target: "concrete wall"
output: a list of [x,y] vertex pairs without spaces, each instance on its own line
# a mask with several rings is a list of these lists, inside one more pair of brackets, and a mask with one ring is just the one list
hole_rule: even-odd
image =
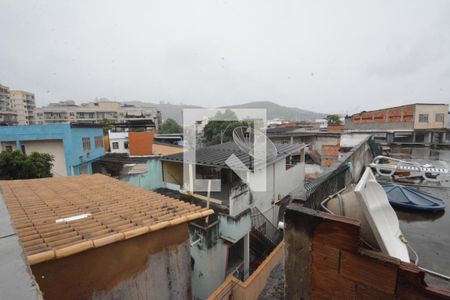
[[248,209],[240,215],[236,217],[234,217],[222,214],[218,215],[219,223],[219,227],[220,237],[224,239],[233,243],[237,242],[250,232],[251,228],[251,213],[250,209]]
[[193,299],[206,299],[224,280],[226,276],[226,270],[229,244],[219,237],[219,222],[217,221],[206,227],[197,226],[192,223],[189,226],[189,234],[192,243],[199,238],[203,238],[201,242],[191,247],[191,254],[194,261],[194,265],[192,273],[192,289]]
[[366,134],[350,133],[344,133],[341,135],[340,142],[340,147],[346,148],[353,147],[357,145],[370,136],[370,134]]
[[50,154],[54,156],[54,160],[52,170],[53,176],[66,176],[67,168],[65,159],[64,154],[64,146],[62,140],[44,140],[40,141],[25,141],[20,144],[25,145],[25,150],[27,154],[31,154],[33,152],[46,153]]
[[[448,121],[448,116],[449,104],[445,105],[416,105],[416,112],[414,120],[414,129],[445,129],[447,125]],[[419,122],[419,114],[428,114],[428,123],[423,123]],[[444,122],[436,122],[436,113],[440,113],[444,114]]]
[[185,223],[155,232],[87,251],[63,258],[33,265],[32,270],[45,299],[162,299],[191,299],[191,264],[187,225]]
[[152,190],[163,187],[164,186],[162,170],[162,162],[157,159],[150,159],[145,162],[147,168],[147,172],[140,174],[121,175],[119,179],[130,184],[140,187],[145,189]]
[[[129,147],[126,149],[124,146],[125,142],[128,142],[128,132],[113,132],[109,131],[108,136],[109,134],[109,148],[111,153],[129,153]],[[118,143],[118,149],[114,149],[113,147],[113,143]]]
[[[277,226],[278,222],[278,206],[274,204],[293,191],[301,191],[304,189],[305,167],[305,163],[299,163],[286,171],[286,163],[284,159],[276,162],[267,167],[266,177],[267,177],[266,186],[267,190],[263,192],[256,191],[252,192],[252,196],[253,206],[259,209],[263,213],[266,218],[268,218],[273,225]],[[259,175],[257,174],[252,174],[251,177]]]

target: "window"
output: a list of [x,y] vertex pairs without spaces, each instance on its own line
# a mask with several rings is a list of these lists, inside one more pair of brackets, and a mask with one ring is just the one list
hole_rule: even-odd
[[419,114],[419,122],[422,123],[428,123],[428,114]]
[[12,151],[13,149],[11,145],[6,145],[5,148],[7,150]]
[[25,145],[21,145],[21,150],[24,155],[26,155],[26,152]]
[[124,148],[127,149],[128,149],[129,145],[128,146],[128,142],[124,142]]
[[112,142],[112,148],[115,149],[119,149],[119,143],[117,142]]
[[435,121],[438,122],[444,122],[444,113],[436,113],[435,117]]
[[96,136],[95,139],[95,146],[96,150],[98,148],[102,148],[103,146],[103,137],[101,136]]
[[82,140],[83,147],[83,151],[86,153],[90,152],[91,147],[90,142],[90,138],[88,137],[83,137]]

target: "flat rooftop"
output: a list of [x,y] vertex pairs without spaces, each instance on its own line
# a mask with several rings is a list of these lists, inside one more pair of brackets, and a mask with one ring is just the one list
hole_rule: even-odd
[[0,187],[13,224],[23,246],[30,265],[71,255],[77,253],[166,228],[211,215],[214,211],[204,208],[153,192],[139,188],[100,174],[86,176],[70,177],[58,177],[41,179],[0,181]]

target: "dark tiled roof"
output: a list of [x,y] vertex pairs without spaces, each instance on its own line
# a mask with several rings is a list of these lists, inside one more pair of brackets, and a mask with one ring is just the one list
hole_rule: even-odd
[[[196,150],[196,160],[195,164],[198,165],[210,166],[214,167],[229,168],[226,164],[225,161],[233,154],[237,156],[243,164],[250,168],[251,164],[251,158],[248,153],[242,152],[234,142],[227,142],[229,143],[220,144],[202,148]],[[275,147],[277,148],[278,154],[276,158],[266,163],[270,164],[276,161],[294,153],[305,147],[305,144],[288,144],[274,143]],[[184,153],[180,153],[160,158],[165,161],[183,162]]]

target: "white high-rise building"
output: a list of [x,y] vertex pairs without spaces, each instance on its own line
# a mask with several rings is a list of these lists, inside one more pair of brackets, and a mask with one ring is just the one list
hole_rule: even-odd
[[35,104],[35,95],[29,92],[18,90],[10,90],[10,99],[12,110],[16,112],[17,116],[17,121],[19,125],[26,125],[35,124],[35,118],[34,111],[36,107]]
[[13,125],[17,124],[17,116],[16,112],[12,109],[11,101],[10,88],[5,86],[1,85],[0,86],[0,124],[3,125]]

